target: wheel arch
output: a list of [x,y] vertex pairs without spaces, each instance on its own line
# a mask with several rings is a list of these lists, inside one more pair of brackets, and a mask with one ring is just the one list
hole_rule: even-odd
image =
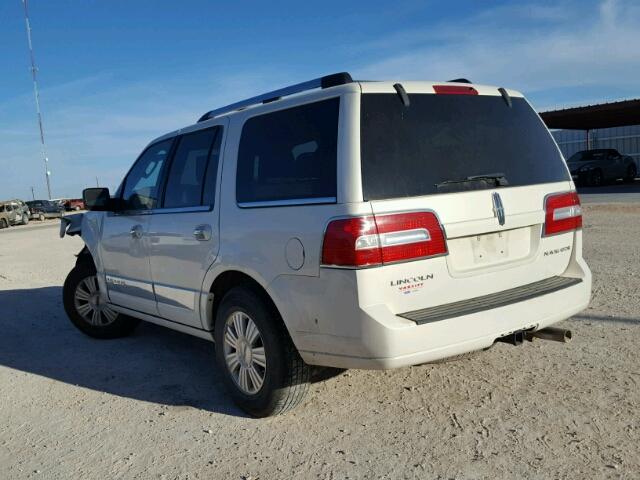
[[234,288],[242,286],[251,290],[260,297],[279,319],[288,330],[281,313],[273,297],[269,292],[265,285],[255,278],[255,276],[237,269],[229,269],[219,273],[206,291],[208,291],[205,314],[203,321],[205,329],[213,332],[215,325],[215,321],[218,308],[222,300],[227,292]]

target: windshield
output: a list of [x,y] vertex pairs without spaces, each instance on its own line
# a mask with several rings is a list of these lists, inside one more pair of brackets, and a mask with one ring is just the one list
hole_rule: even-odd
[[361,153],[364,200],[370,200],[416,196],[474,189],[529,185],[569,180],[568,172],[551,135],[533,109],[521,98],[512,98],[512,108],[508,106],[501,96],[410,94],[410,106],[405,107],[397,94],[363,94],[361,104]]

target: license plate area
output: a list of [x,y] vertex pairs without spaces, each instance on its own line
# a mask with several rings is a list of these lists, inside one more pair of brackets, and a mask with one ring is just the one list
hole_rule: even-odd
[[537,231],[535,226],[526,227],[457,238],[448,241],[449,253],[447,261],[450,272],[454,275],[458,273],[462,274],[480,271],[500,265],[523,261],[532,257],[536,250],[536,241],[539,237],[539,228]]
[[509,245],[507,241],[507,232],[498,232],[494,233],[479,235],[472,237],[471,244],[473,255],[474,263],[478,265],[496,262],[509,257]]

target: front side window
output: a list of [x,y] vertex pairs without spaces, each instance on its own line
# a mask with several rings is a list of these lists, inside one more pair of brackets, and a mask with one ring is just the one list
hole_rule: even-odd
[[336,191],[337,149],[339,98],[334,98],[254,117],[247,120],[243,128],[239,148],[236,187],[236,195],[238,203],[244,203],[307,199],[324,199],[335,202]]
[[[214,183],[213,187],[215,190],[215,177],[217,170],[219,148],[213,149],[214,143],[219,144],[217,137],[221,137],[221,132],[219,128],[210,128],[181,136],[172,161],[169,173],[163,207],[168,208],[190,207],[203,205],[205,178],[214,175]],[[213,197],[206,194],[207,201],[211,202]]]
[[167,157],[170,151],[174,139],[170,139],[155,144],[149,147],[139,158],[129,173],[125,181],[122,196],[122,201],[124,210],[146,210],[156,208],[160,191],[160,187],[166,165]]

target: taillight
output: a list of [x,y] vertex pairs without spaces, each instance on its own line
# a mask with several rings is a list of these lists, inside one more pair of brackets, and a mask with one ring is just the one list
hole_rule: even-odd
[[435,214],[428,212],[410,212],[405,213],[348,218],[331,221],[326,229],[321,260],[324,265],[355,267],[373,266],[446,254],[446,243],[443,231]]
[[582,227],[582,212],[579,198],[577,192],[565,192],[567,193],[556,194],[546,197],[545,206],[545,222],[543,235],[547,236],[555,234],[578,229]]
[[466,86],[446,85],[434,85],[433,87],[436,94],[449,94],[472,95],[478,95],[478,91],[475,88]]

